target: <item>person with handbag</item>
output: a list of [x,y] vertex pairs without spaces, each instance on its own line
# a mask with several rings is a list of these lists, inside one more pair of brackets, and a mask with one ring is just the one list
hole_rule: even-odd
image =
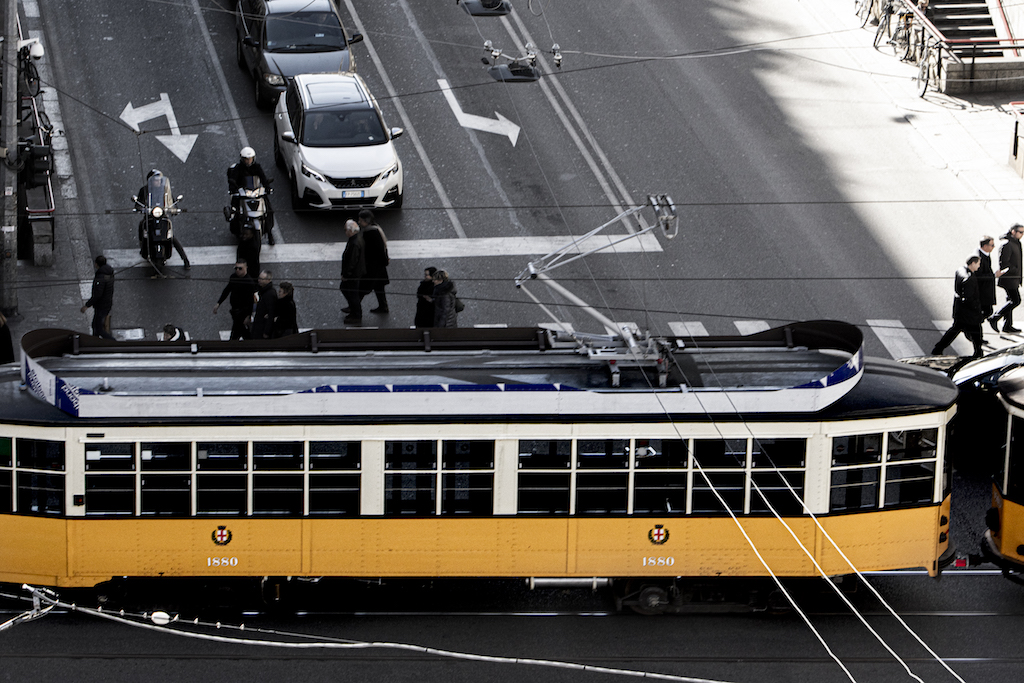
[[433,278],[434,287],[432,297],[434,305],[434,327],[446,327],[453,328],[458,326],[457,317],[461,303],[458,299],[455,284],[450,278],[447,272],[443,270],[439,270],[434,273]]

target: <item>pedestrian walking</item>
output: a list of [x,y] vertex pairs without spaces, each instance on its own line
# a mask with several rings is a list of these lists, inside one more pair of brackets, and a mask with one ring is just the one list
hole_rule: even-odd
[[260,272],[260,257],[262,246],[262,240],[260,235],[249,226],[243,229],[236,251],[236,260],[244,260],[247,264],[248,273],[256,275]]
[[418,286],[417,293],[416,311],[414,321],[415,328],[428,328],[434,326],[434,318],[435,306],[433,300],[433,294],[434,286],[433,277],[437,270],[435,267],[429,267],[424,270],[424,277]]
[[387,244],[387,239],[380,226],[376,224],[373,212],[364,209],[359,212],[357,221],[359,225],[364,244],[364,255],[366,267],[366,273],[363,280],[363,287],[364,295],[372,291],[376,294],[377,306],[370,313],[389,314],[389,310],[384,287],[390,283],[387,270],[389,263]]
[[258,288],[255,297],[251,330],[253,339],[270,339],[271,335],[278,296],[272,281],[272,271],[264,270],[259,273],[257,281]]
[[343,319],[345,324],[361,324],[362,316],[361,300],[363,296],[363,291],[361,282],[366,273],[365,254],[365,249],[359,225],[354,220],[348,220],[345,225],[348,240],[342,256],[341,277],[340,288],[348,305],[341,310],[347,316]]
[[443,270],[437,270],[434,274],[433,279],[434,287],[432,297],[435,308],[434,315],[434,327],[443,327],[452,328],[457,327],[457,316],[459,303],[454,282],[450,278],[447,272]]
[[1019,333],[1020,329],[1013,326],[1013,311],[1021,302],[1020,292],[1022,269],[1022,249],[1020,240],[1024,233],[1024,226],[1015,223],[1004,237],[1004,243],[1000,246],[999,257],[1000,270],[1004,273],[998,279],[998,286],[1004,290],[1007,298],[1006,304],[994,315],[988,318],[988,322],[994,331],[999,332],[998,321],[1003,320],[1002,332],[1013,333]]
[[996,300],[996,278],[1006,273],[1003,269],[993,272],[992,264],[990,255],[995,248],[995,238],[986,235],[981,238],[980,247],[977,253],[980,260],[980,266],[974,276],[977,280],[981,305],[983,314],[986,319],[992,316]]
[[90,307],[94,309],[92,323],[92,335],[103,338],[113,340],[114,338],[110,331],[110,317],[112,309],[115,277],[112,267],[108,265],[105,257],[101,254],[95,257],[95,270],[90,299],[80,308],[83,314]]
[[213,314],[217,313],[221,304],[230,297],[230,314],[232,319],[231,340],[248,339],[250,335],[249,325],[257,284],[248,273],[246,261],[238,260],[234,266],[234,270],[213,309]]
[[11,332],[4,315],[0,312],[0,365],[15,362],[16,360]]
[[277,303],[275,309],[275,316],[272,328],[272,338],[278,338],[298,333],[296,306],[294,300],[294,289],[292,283],[283,280],[279,286]]
[[978,279],[974,276],[979,269],[981,258],[973,254],[967,260],[965,265],[956,271],[954,285],[955,294],[953,304],[953,324],[944,334],[932,350],[932,355],[941,355],[946,347],[962,332],[974,345],[974,357],[980,357],[982,353],[982,336],[981,323],[984,318],[979,293]]
[[188,340],[188,334],[181,328],[171,323],[165,325],[161,334],[161,341],[170,342],[184,341]]

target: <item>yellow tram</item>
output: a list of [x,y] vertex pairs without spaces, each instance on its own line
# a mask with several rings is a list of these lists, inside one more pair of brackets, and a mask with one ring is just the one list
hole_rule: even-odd
[[850,324],[802,322],[743,337],[617,339],[535,329],[317,331],[271,342],[111,342],[63,330],[41,330],[25,335],[20,376],[0,375],[0,581],[76,587],[95,585],[115,577],[519,577],[558,580],[637,579],[637,585],[664,585],[679,577],[759,577],[767,574],[752,545],[779,577],[817,576],[812,557],[832,576],[853,571],[836,546],[861,570],[924,568],[934,576],[948,556],[949,485],[945,444],[947,425],[955,412],[956,386],[936,372],[863,356],[861,332]]

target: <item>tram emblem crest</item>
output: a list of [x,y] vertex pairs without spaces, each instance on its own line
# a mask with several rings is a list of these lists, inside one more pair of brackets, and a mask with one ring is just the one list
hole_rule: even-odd
[[652,544],[661,545],[667,542],[669,538],[669,531],[662,525],[656,525],[653,529],[649,530],[648,537]]
[[218,526],[216,530],[212,532],[211,536],[214,543],[219,546],[227,545],[232,539],[232,532],[225,527],[227,526]]

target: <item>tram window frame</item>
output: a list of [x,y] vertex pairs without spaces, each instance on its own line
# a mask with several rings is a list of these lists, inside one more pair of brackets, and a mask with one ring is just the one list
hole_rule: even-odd
[[14,454],[13,449],[14,445],[12,437],[0,437],[0,469],[8,468],[12,468],[14,463]]
[[248,472],[249,441],[208,441],[200,442],[196,441],[196,470],[210,472]]
[[936,461],[938,454],[938,427],[923,429],[891,431],[887,433],[886,462],[898,462],[922,460]]
[[[387,440],[385,444],[384,454],[385,464],[385,470],[422,472],[431,471],[436,472],[438,465],[438,449],[436,440]],[[401,447],[401,453],[395,453],[396,445]]]
[[[762,469],[751,470],[751,480],[749,510],[749,515],[775,515],[768,507],[768,503],[781,516],[797,516],[805,513],[802,502],[805,498],[805,471],[801,469]],[[793,496],[794,491],[799,498]],[[764,499],[758,490],[764,494]],[[756,480],[757,488],[753,485]]]
[[885,478],[884,507],[905,506],[933,502],[934,496],[936,469],[936,460],[932,459],[919,462],[901,462],[897,465],[889,465],[886,469]]
[[628,509],[629,487],[629,472],[609,471],[577,471],[575,482],[575,516],[625,515]]
[[493,515],[493,502],[494,498],[493,473],[462,469],[442,472],[441,514],[448,516],[480,517]]
[[[65,508],[65,475],[48,472],[26,471],[22,470],[17,472],[16,482],[17,490],[16,494],[17,510],[18,514],[25,514],[37,516],[63,516]],[[32,511],[32,501],[39,502],[39,495],[47,492],[44,505]],[[36,481],[42,479],[42,485],[37,485]],[[22,483],[30,480],[33,483]]]
[[517,515],[568,515],[570,510],[571,496],[571,473],[567,471],[547,472],[519,472],[517,484]]
[[[696,468],[693,472],[691,491],[691,515],[710,516],[724,516],[728,514],[714,493],[712,487],[720,493],[734,514],[743,515],[744,511],[747,481],[747,471],[738,469],[711,471],[704,467],[704,474],[709,478],[706,480]],[[727,483],[731,480],[735,480],[734,484]]]
[[[829,512],[857,512],[869,509],[875,509],[879,507],[880,494],[882,485],[881,465],[868,465],[852,467],[832,468],[830,476],[829,499]],[[853,491],[871,492],[871,496],[860,495],[860,504],[851,504],[847,501],[848,493]],[[874,474],[874,479],[864,479],[866,474]],[[844,493],[842,502],[838,500],[837,493]],[[860,477],[860,480],[852,480],[853,477]]]
[[193,470],[193,441],[176,441],[174,442],[140,442],[139,448],[141,467],[141,472],[188,472]]
[[[361,470],[361,441],[345,441],[309,440],[308,445],[308,471],[335,470]],[[328,450],[337,450],[331,454]]]
[[436,514],[437,498],[437,478],[436,471],[432,472],[405,470],[393,470],[385,474],[384,499],[384,516],[394,517],[399,516],[432,516]]
[[[841,435],[832,437],[831,464],[832,468],[864,465],[874,465],[882,461],[884,435],[883,431],[866,434]],[[852,439],[853,448],[849,447]],[[877,439],[877,444],[872,443]]]
[[[42,470],[57,472],[63,472],[66,468],[66,450],[64,441],[33,439],[18,437],[15,444],[16,448],[15,462],[18,469]],[[39,451],[42,446],[46,447],[46,452],[40,455]]]
[[[633,514],[638,516],[649,515],[663,516],[670,515],[685,515],[687,508],[688,483],[689,475],[687,471],[681,470],[674,472],[663,472],[639,471],[634,474],[633,487]],[[647,501],[652,498],[663,501],[662,505],[656,506]],[[672,497],[667,497],[665,493],[658,494],[657,492],[670,492]]]
[[[196,475],[195,494],[196,516],[245,516],[248,512],[248,475],[244,473],[205,473]],[[206,500],[211,498],[220,503],[227,501],[234,497],[236,505],[229,507],[222,505],[208,505]],[[217,482],[217,486],[210,485]]]
[[[701,469],[707,470],[728,469],[735,470],[747,468],[749,450],[749,440],[744,438],[724,439],[699,439],[694,439],[693,448],[694,459],[699,463]],[[742,450],[738,449],[742,443]],[[742,453],[742,458],[737,457]]]
[[[145,473],[141,475],[140,488],[140,516],[165,516],[186,517],[191,515],[192,499],[192,477],[190,473]],[[168,486],[169,482],[177,482],[178,486]]]
[[9,513],[14,511],[14,472],[13,468],[14,458],[13,448],[14,446],[12,437],[0,437],[0,513]]
[[[307,491],[309,516],[358,517],[361,513],[361,473],[347,472],[330,473],[318,472],[309,474]],[[338,508],[337,503],[346,501],[347,505]],[[322,499],[332,504],[331,506],[321,504]]]
[[[572,455],[573,439],[529,439],[518,441],[518,469],[545,470],[570,470],[572,463]],[[541,447],[546,444],[546,448]]]
[[134,516],[136,507],[136,483],[134,474],[120,474],[103,473],[101,474],[85,474],[85,516]]
[[287,472],[302,472],[305,467],[305,441],[253,441],[252,446],[253,471],[261,472],[276,471]]
[[629,468],[630,452],[630,439],[576,439],[576,465],[578,469],[587,470],[625,470]]
[[751,468],[756,469],[767,469],[765,468],[792,470],[802,469],[806,468],[807,452],[807,438],[753,438],[751,446]]
[[136,471],[136,442],[90,442],[85,444],[85,471],[90,472],[101,472],[105,471],[132,472]]
[[446,471],[457,470],[493,470],[494,464],[495,442],[491,440],[443,440],[442,445],[442,469]]
[[305,491],[304,476],[301,472],[296,473],[291,471],[275,471],[271,473],[254,474],[252,478],[252,516],[284,516],[299,517],[303,516]]
[[634,468],[646,470],[653,469],[670,469],[685,470],[689,465],[689,444],[687,439],[635,439],[634,448]]

